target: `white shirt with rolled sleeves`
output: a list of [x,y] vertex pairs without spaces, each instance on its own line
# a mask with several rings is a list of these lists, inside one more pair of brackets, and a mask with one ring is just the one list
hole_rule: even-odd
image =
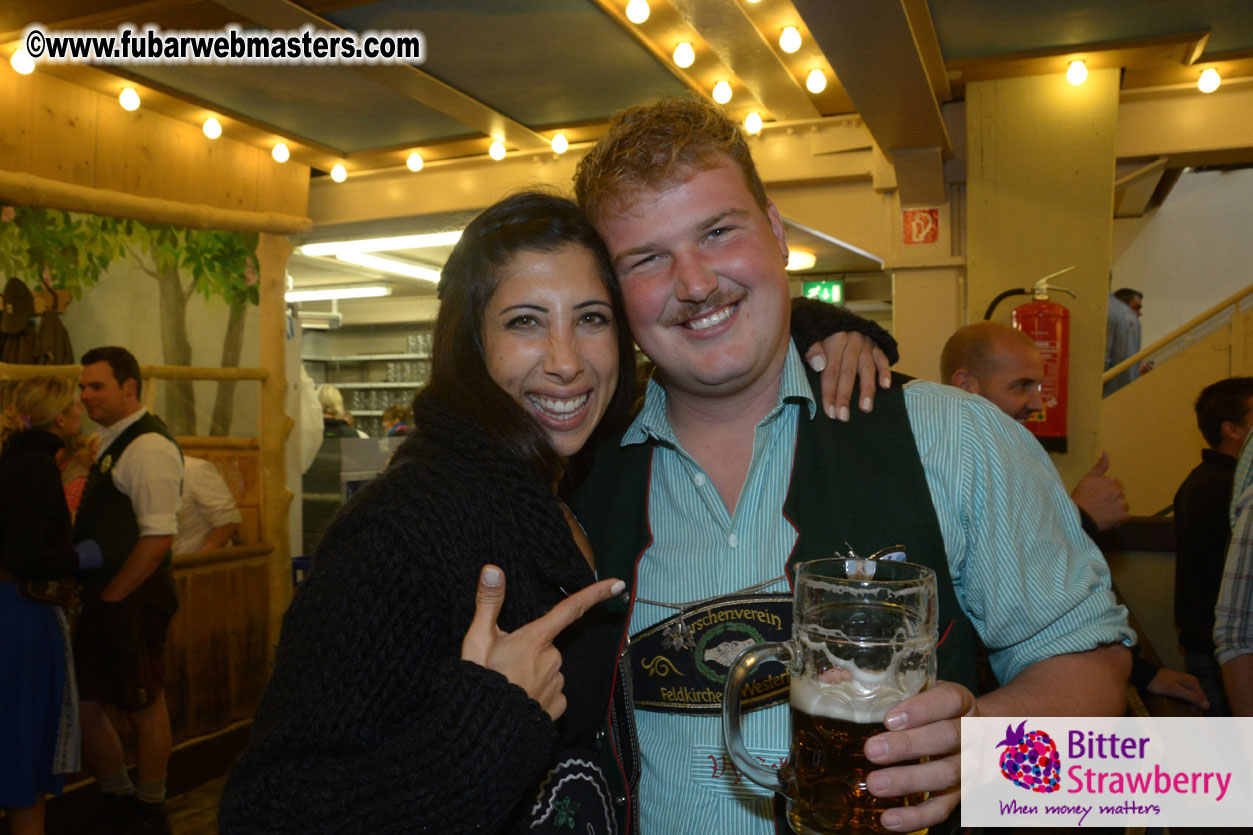
[[[177,516],[181,501],[181,487],[184,471],[182,456],[178,446],[159,433],[148,432],[134,439],[126,448],[118,460],[113,463],[108,472],[117,488],[129,498],[135,513],[141,537],[154,536],[173,536],[177,531]],[[100,427],[99,432],[101,439],[98,455],[103,454],[117,437],[146,413],[146,409],[141,409],[109,427]]]
[[171,547],[174,554],[193,553],[201,550],[208,535],[214,528],[241,523],[242,517],[232,493],[213,463],[204,459],[189,456],[184,458],[185,475],[183,479],[182,502],[178,514],[178,530]]

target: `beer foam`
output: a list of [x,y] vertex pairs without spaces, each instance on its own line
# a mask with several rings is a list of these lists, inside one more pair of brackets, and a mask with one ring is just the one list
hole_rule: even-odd
[[889,709],[915,693],[907,692],[893,685],[884,684],[890,675],[884,671],[868,675],[855,672],[852,680],[831,684],[825,684],[810,678],[793,677],[790,686],[790,703],[793,708],[811,715],[863,724],[881,723]]
[[880,723],[886,712],[903,700],[927,688],[931,683],[931,672],[934,662],[902,668],[902,662],[907,656],[934,655],[934,644],[925,636],[879,645],[880,649],[896,646],[889,661],[883,669],[863,669],[853,659],[841,657],[832,651],[828,636],[819,636],[812,630],[798,630],[797,638],[808,658],[807,666],[815,661],[820,661],[823,672],[818,674],[808,669],[802,676],[792,676],[790,700],[793,707],[812,715],[859,723]]

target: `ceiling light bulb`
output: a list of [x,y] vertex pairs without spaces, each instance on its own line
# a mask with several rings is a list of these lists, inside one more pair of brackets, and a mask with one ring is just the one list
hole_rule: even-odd
[[1204,93],[1210,93],[1216,90],[1220,86],[1221,78],[1217,70],[1213,68],[1207,68],[1201,74],[1198,83],[1199,90]]
[[681,68],[688,68],[694,63],[695,57],[694,49],[690,42],[681,42],[676,46],[673,56],[674,63]]
[[793,249],[789,251],[786,267],[786,271],[802,271],[812,269],[816,263],[816,254],[807,251]]
[[563,154],[569,147],[569,143],[564,133],[558,133],[553,137],[551,145],[554,152],[558,154]]
[[120,105],[124,110],[133,111],[139,108],[140,104],[140,98],[137,91],[130,87],[126,87],[121,92],[119,96],[119,101]]
[[727,81],[722,80],[717,82],[713,89],[712,94],[714,101],[720,104],[726,104],[732,99],[732,91],[731,87]]
[[797,52],[801,45],[802,39],[800,34],[796,27],[789,26],[783,29],[779,41],[780,48],[786,53],[791,54]]
[[347,173],[345,167],[341,164],[337,163],[332,167],[330,174],[332,180],[337,183],[341,183],[345,181],[347,177]]
[[11,57],[10,62],[11,66],[17,73],[25,75],[31,74],[35,68],[35,63],[32,57],[25,49],[20,47],[14,53]]
[[284,143],[280,142],[275,144],[272,150],[272,158],[279,163],[284,163],[290,159],[290,152],[288,146]]
[[489,149],[489,155],[493,160],[500,161],[506,156],[506,150],[504,145],[501,141],[497,140],[493,141]]
[[761,116],[758,112],[754,111],[748,114],[745,119],[744,124],[745,131],[751,135],[757,135],[762,131],[763,121]]
[[827,80],[824,72],[819,69],[814,69],[807,75],[806,82],[806,86],[809,91],[814,94],[821,93],[827,87]]
[[206,119],[203,125],[203,132],[205,136],[212,140],[220,137],[222,133],[222,128],[220,122],[215,118],[211,117]]
[[629,21],[638,25],[643,23],[649,18],[650,10],[647,0],[630,0],[626,7],[626,15]]
[[1069,83],[1076,86],[1082,84],[1087,78],[1088,72],[1083,61],[1075,60],[1070,63],[1066,73],[1066,77]]
[[416,151],[407,156],[406,163],[407,168],[412,172],[417,172],[421,171],[424,165],[424,161],[420,153]]

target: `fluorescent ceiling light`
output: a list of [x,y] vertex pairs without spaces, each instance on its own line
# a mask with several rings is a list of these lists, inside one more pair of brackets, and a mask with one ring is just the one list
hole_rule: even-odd
[[300,254],[312,256],[337,256],[350,253],[365,253],[394,250],[430,248],[455,245],[460,239],[462,232],[458,231],[344,241],[306,244],[298,248]]
[[336,255],[337,260],[404,277],[434,282],[438,282],[440,278],[439,271],[395,259],[363,253],[343,253]]
[[380,285],[367,285],[363,286],[301,290],[293,290],[285,292],[285,302],[306,302],[345,299],[379,297],[391,295],[391,287]]

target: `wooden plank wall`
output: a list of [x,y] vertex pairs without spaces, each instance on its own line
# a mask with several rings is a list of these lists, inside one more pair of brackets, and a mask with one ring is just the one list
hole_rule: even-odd
[[268,150],[227,139],[208,140],[197,125],[179,121],[142,109],[128,113],[115,99],[37,71],[26,77],[6,69],[0,79],[0,169],[28,173],[64,182],[144,196],[229,209],[274,212],[303,216],[307,209],[309,168],[296,162],[276,163]]
[[[265,556],[248,556],[198,565],[183,557],[174,557],[174,572],[181,606],[172,623],[166,654],[168,682],[167,694],[175,743],[207,734],[252,716],[267,677],[269,583]],[[237,538],[242,546],[261,542],[259,449],[230,449],[184,437],[179,440],[185,454],[213,462],[230,489],[243,518]]]
[[174,744],[209,734],[253,715],[267,677],[267,615],[268,581],[264,557],[174,572],[181,606],[172,623],[166,652],[167,694]]

